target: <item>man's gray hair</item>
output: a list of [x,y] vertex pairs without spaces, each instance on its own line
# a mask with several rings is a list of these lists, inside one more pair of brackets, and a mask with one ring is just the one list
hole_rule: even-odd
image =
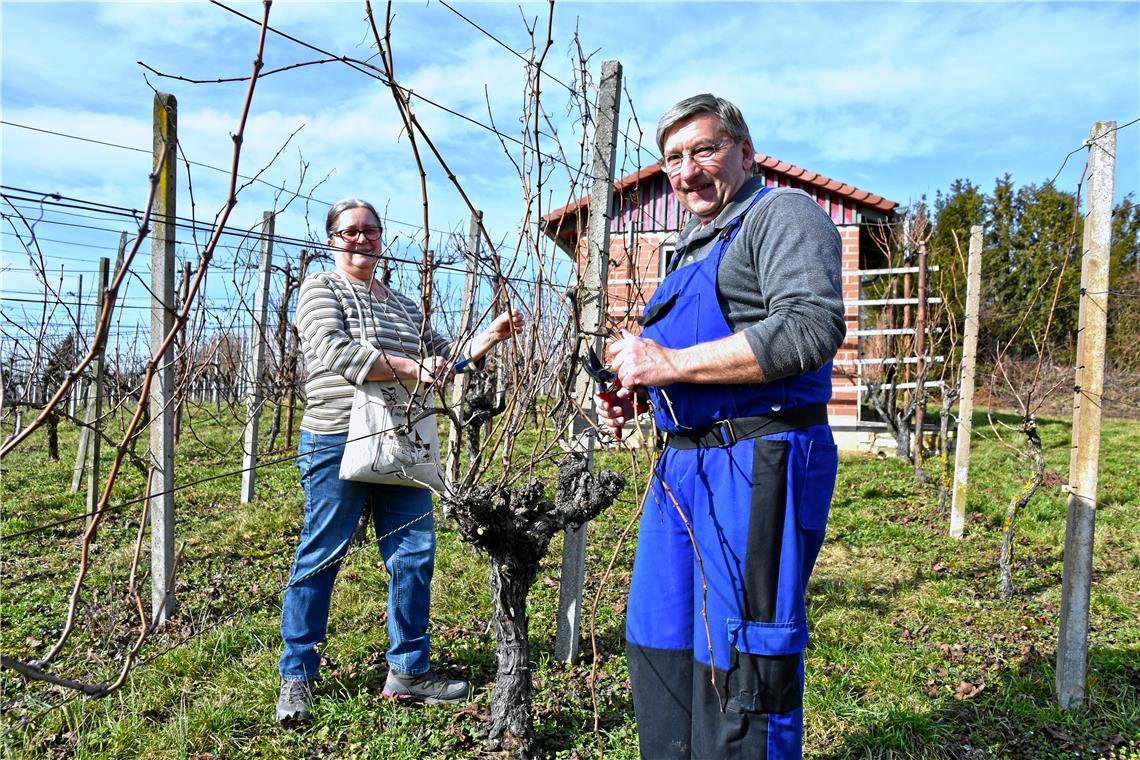
[[706,93],[684,99],[672,106],[661,118],[657,126],[656,137],[658,149],[663,152],[665,135],[672,128],[680,122],[701,113],[711,113],[717,116],[730,139],[738,143],[750,138],[749,130],[739,109],[728,100]]
[[381,229],[383,226],[380,220],[380,217],[374,206],[368,202],[354,197],[350,197],[341,200],[333,204],[326,217],[326,234],[330,237],[339,216],[344,212],[353,208],[366,208],[372,213]]

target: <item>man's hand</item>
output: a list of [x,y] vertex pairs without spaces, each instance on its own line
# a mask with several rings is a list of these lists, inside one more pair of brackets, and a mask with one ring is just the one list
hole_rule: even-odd
[[701,343],[682,349],[669,349],[650,339],[635,336],[623,330],[623,338],[612,344],[607,352],[611,368],[617,373],[624,387],[664,386],[679,382],[700,383],[760,383],[766,380],[744,333],[737,333],[718,340]]
[[625,423],[634,419],[635,415],[634,402],[634,392],[629,389],[623,387],[614,392],[605,394],[595,394],[595,400],[599,421],[610,435],[618,440],[622,438],[621,432]]
[[621,339],[612,344],[607,352],[610,360],[609,367],[618,374],[624,388],[633,388],[649,386],[665,386],[680,380],[680,370],[678,365],[679,351],[667,348],[652,340],[632,335],[623,329]]

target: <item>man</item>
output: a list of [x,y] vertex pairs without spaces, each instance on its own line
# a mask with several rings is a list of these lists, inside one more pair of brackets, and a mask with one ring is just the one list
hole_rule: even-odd
[[641,522],[628,608],[627,646],[641,753],[644,758],[798,758],[802,756],[803,649],[807,641],[805,589],[823,538],[839,460],[825,413],[831,390],[831,361],[846,332],[840,286],[841,239],[827,215],[803,191],[767,188],[753,175],[754,149],[740,110],[727,101],[705,93],[676,103],[660,121],[656,137],[671,185],[692,218],[680,236],[667,275],[647,305],[640,337],[627,333],[610,347],[611,365],[624,387],[613,404],[599,398],[600,419],[615,435],[634,414],[634,395],[644,388],[667,442],[653,472]]

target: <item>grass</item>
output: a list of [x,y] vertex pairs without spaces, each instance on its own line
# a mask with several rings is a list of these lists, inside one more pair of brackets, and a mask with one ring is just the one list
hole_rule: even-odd
[[[1030,470],[1017,440],[979,415],[975,424],[967,530],[963,540],[949,539],[934,490],[915,483],[910,466],[895,459],[844,458],[825,544],[809,591],[813,638],[807,652],[805,756],[812,758],[1140,758],[1140,440],[1140,423],[1108,420],[1103,426],[1086,707],[1063,712],[1055,703],[1053,659],[1059,618],[1066,498],[1057,486],[1043,488],[1019,518],[1014,560],[1015,597],[999,597],[997,560],[1003,512]],[[477,698],[467,707],[403,708],[382,699],[386,574],[370,546],[353,549],[339,578],[313,725],[302,732],[283,729],[271,721],[277,686],[279,599],[300,524],[301,495],[290,460],[261,468],[255,504],[238,505],[240,455],[230,448],[241,429],[233,420],[199,413],[178,449],[178,482],[202,481],[177,493],[178,541],[183,546],[176,616],[140,653],[141,661],[123,688],[99,700],[0,671],[3,755],[12,758],[480,758],[496,665],[484,558],[462,541],[438,514],[439,547],[433,601],[433,660],[442,670],[474,681]],[[599,593],[598,614],[583,632],[582,658],[573,666],[555,661],[554,644],[562,542],[556,538],[529,597],[536,723],[542,757],[637,757],[623,641],[624,601],[633,553],[632,538],[619,548],[611,575],[602,578],[637,504],[633,488],[589,527],[586,611]],[[5,656],[27,661],[42,655],[59,634],[77,566],[80,522],[0,542],[0,645]],[[51,670],[64,677],[93,682],[113,681],[138,622],[127,592],[127,570],[139,526],[141,505],[129,504],[112,511],[97,538],[76,632]],[[51,463],[38,436],[3,463],[1,533],[6,535],[82,512],[82,495],[69,494],[75,431],[63,430],[64,462]],[[1038,421],[1049,470],[1068,472],[1069,423],[1048,419]],[[136,497],[142,476],[128,468],[113,504]],[[624,453],[604,452],[598,463],[629,470],[632,462]],[[639,459],[635,486],[643,486],[646,462]]]

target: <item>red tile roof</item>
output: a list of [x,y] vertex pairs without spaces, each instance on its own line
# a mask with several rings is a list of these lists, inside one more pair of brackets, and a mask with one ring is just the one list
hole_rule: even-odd
[[841,196],[885,214],[889,214],[898,206],[896,202],[797,166],[757,152],[755,159],[757,164],[761,169],[779,173],[810,186]]
[[[629,187],[633,186],[661,171],[661,161],[659,160],[647,166],[614,182],[614,192],[620,193]],[[591,196],[587,194],[560,208],[543,215],[541,219],[548,224],[556,224],[564,217],[587,207]]]

